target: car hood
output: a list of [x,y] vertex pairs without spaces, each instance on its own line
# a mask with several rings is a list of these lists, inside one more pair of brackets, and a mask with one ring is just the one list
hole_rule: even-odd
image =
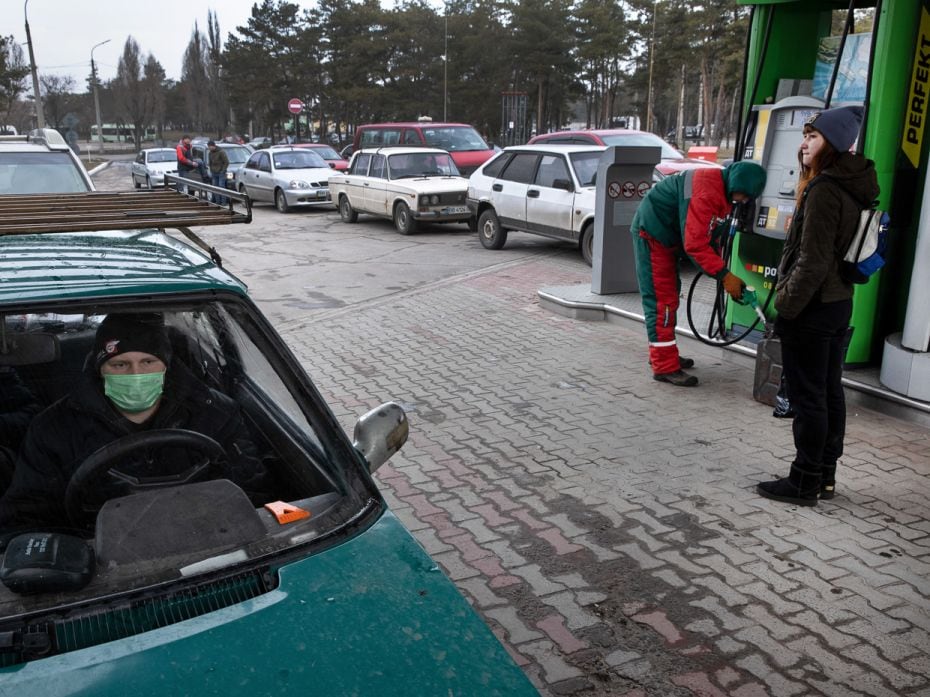
[[412,694],[527,697],[538,694],[462,596],[391,513],[387,512],[371,528],[346,543],[281,568],[279,588],[244,602],[136,636],[56,656],[0,671],[0,684],[11,694],[40,694],[54,696],[123,697],[131,684],[134,697],[173,695],[263,695],[267,694],[408,696]]
[[150,172],[161,174],[173,172],[177,170],[177,161],[172,162],[158,162],[150,163],[145,166]]
[[691,158],[685,158],[678,160],[662,160],[655,168],[665,176],[693,169],[707,168],[722,169],[721,165],[703,160]]
[[439,193],[465,191],[468,189],[468,179],[462,177],[452,176],[427,176],[423,177],[398,179],[390,181],[390,187],[409,190],[418,193]]
[[276,170],[275,175],[276,179],[286,181],[295,180],[314,181],[327,180],[336,172],[328,167],[322,168],[291,169],[283,170]]

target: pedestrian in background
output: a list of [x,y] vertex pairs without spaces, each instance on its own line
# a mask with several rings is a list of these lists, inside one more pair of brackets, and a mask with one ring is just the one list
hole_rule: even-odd
[[739,161],[722,169],[702,168],[665,178],[649,190],[634,216],[631,225],[638,282],[641,295],[649,344],[649,357],[654,379],[678,386],[694,386],[699,382],[697,377],[683,371],[694,364],[693,359],[680,357],[675,336],[681,284],[679,269],[680,258],[685,254],[706,274],[721,281],[727,293],[737,301],[741,298],[745,283],[729,271],[719,252],[712,244],[717,228],[724,224],[735,203],[757,198],[764,188],[766,177],[764,169],[755,162]]
[[[178,164],[178,173],[179,177],[202,181],[206,180],[205,167],[202,161],[193,157],[191,142],[191,136],[184,134],[176,147],[176,152]],[[187,193],[188,189],[185,185],[179,188],[183,193]]]
[[758,484],[758,493],[768,499],[805,506],[834,497],[836,464],[843,451],[846,414],[842,378],[846,336],[852,311],[853,286],[839,273],[840,263],[857,229],[861,211],[878,198],[879,190],[873,161],[848,151],[858,138],[862,117],[862,107],[843,107],[815,113],[805,122],[800,150],[801,172],[796,198],[796,205],[779,264],[775,303],[775,331],[780,338],[789,400],[794,411],[793,432],[796,453],[787,477]]
[[[211,182],[213,186],[225,188],[229,163],[229,159],[223,148],[218,147],[214,140],[208,141],[209,163],[209,168],[211,176]],[[214,196],[214,202],[222,205],[226,204],[227,198],[220,196]]]

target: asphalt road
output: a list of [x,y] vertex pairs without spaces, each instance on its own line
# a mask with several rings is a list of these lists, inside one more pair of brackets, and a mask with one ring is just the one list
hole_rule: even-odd
[[[837,498],[803,509],[768,501],[755,494],[755,482],[784,474],[793,455],[790,425],[752,398],[752,368],[703,345],[688,345],[702,386],[683,390],[651,380],[642,326],[572,320],[541,309],[536,292],[541,287],[584,283],[591,275],[575,248],[529,236],[514,234],[502,251],[490,252],[462,227],[440,228],[403,238],[385,220],[343,224],[333,209],[282,214],[260,205],[253,224],[201,229],[275,323],[347,431],[361,413],[391,398],[404,406],[411,423],[410,441],[375,475],[390,506],[467,597],[543,695],[655,697],[902,697],[930,696],[930,430],[858,407],[848,412],[846,450],[837,475]],[[96,178],[102,189],[129,186],[126,164],[115,163]]]
[[[576,264],[581,273],[586,268],[575,245],[514,232],[503,250],[485,250],[464,224],[423,226],[417,234],[408,237],[397,234],[390,220],[361,215],[358,224],[343,223],[334,207],[300,210],[280,215],[271,204],[255,204],[252,224],[203,229],[202,236],[216,246],[224,261],[224,266],[247,283],[252,297],[278,327],[294,325],[325,312],[379,300],[489,268],[549,255]],[[132,190],[128,161],[113,161],[93,178],[99,190]]]

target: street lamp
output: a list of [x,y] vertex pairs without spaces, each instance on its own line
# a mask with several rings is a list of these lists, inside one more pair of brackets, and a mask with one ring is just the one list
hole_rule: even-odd
[[100,109],[99,100],[98,83],[95,62],[94,63],[93,53],[96,48],[112,41],[109,39],[94,45],[91,50],[91,60],[92,80],[96,117],[97,132],[99,143],[101,156],[104,150],[101,114]]
[[24,6],[25,29],[29,53],[31,74],[33,86],[37,128],[45,128],[44,113],[39,85],[38,76],[30,30],[27,11],[28,0],[25,0]]

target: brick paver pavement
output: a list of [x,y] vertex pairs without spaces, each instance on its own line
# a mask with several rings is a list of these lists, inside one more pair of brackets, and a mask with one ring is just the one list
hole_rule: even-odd
[[543,695],[715,696],[930,696],[930,431],[858,407],[850,410],[846,453],[838,473],[838,497],[808,510],[763,500],[753,492],[756,481],[785,473],[792,453],[790,425],[751,398],[752,370],[707,351],[692,351],[702,383],[698,389],[680,389],[654,382],[646,368],[643,330],[562,318],[538,307],[537,288],[584,281],[579,265],[539,258],[492,268],[359,307],[331,311],[284,329],[286,337],[347,429],[363,411],[391,398],[405,405],[411,422],[410,441],[376,476],[391,506],[487,621]]

